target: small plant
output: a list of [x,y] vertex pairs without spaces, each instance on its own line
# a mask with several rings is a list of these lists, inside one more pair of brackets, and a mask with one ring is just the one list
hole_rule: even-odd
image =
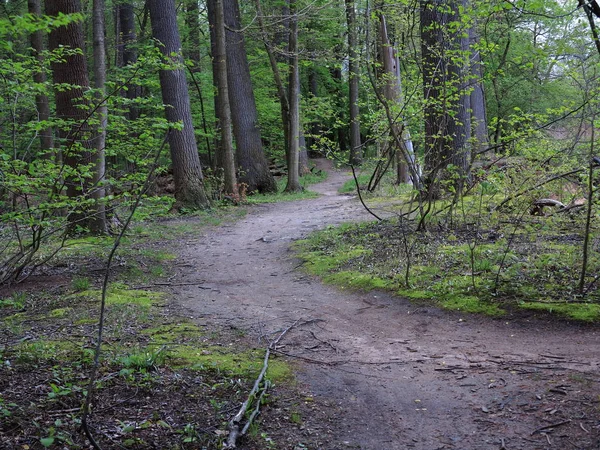
[[87,277],[75,277],[72,281],[72,287],[75,292],[80,292],[84,291],[89,290],[89,289],[91,285],[90,279]]

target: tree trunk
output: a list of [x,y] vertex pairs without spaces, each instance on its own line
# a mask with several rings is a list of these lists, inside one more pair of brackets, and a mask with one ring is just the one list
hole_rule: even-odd
[[[216,14],[214,0],[207,0],[206,4],[210,37],[210,51],[212,59],[212,68],[214,92],[213,96],[215,120],[215,132],[214,145],[216,149],[220,149],[221,121],[222,114],[221,107],[222,103],[219,99],[218,72],[216,61],[216,55],[217,51],[216,46],[216,36],[215,32]],[[224,167],[223,156],[221,151],[215,151],[214,168],[223,169]]]
[[473,25],[469,30],[470,47],[472,51],[470,69],[470,74],[472,90],[470,96],[472,134],[474,138],[474,146],[473,151],[477,154],[485,150],[489,145],[489,141],[485,95],[483,81],[483,66],[480,52],[476,49],[479,42],[479,37]]
[[215,52],[213,55],[213,63],[216,68],[217,82],[220,117],[221,139],[220,146],[221,160],[223,164],[224,178],[224,191],[226,195],[231,195],[235,199],[239,199],[239,195],[237,183],[234,156],[232,129],[231,107],[229,100],[228,71],[227,64],[225,26],[224,17],[223,0],[208,0],[213,3],[215,21],[213,25],[215,36]]
[[[135,45],[137,38],[135,24],[134,6],[130,0],[118,6],[118,17],[120,33],[118,46],[120,55],[118,59],[121,67],[125,67],[129,65],[137,63],[138,57]],[[133,101],[141,95],[141,90],[139,85],[129,83],[126,87],[126,98]],[[127,115],[127,119],[131,121],[137,120],[139,116],[139,108],[135,105],[130,105]]]
[[[468,49],[468,36],[461,28],[450,32],[450,23],[459,23],[459,1],[466,7],[466,0],[442,1],[438,0],[420,0],[421,24],[421,41],[423,65],[425,140],[426,184],[433,199],[441,195],[440,180],[452,178],[454,187],[458,193],[467,177],[470,160],[470,137],[471,129],[469,109],[470,103],[465,84],[465,53]],[[450,163],[457,173],[449,173],[447,169]]]
[[300,128],[299,105],[299,61],[297,40],[298,38],[298,31],[296,9],[296,0],[290,0],[290,9],[289,42],[289,81],[288,88],[289,110],[289,131],[288,136],[289,140],[287,153],[288,179],[285,192],[297,192],[302,190],[299,180],[299,154],[300,150],[299,143]]
[[184,55],[191,60],[192,64],[189,68],[192,78],[193,83],[197,91],[205,143],[208,157],[208,166],[213,167],[212,145],[211,145],[209,129],[207,122],[204,104],[204,98],[201,84],[201,79],[195,74],[200,74],[201,70],[200,59],[201,61],[201,44],[200,40],[199,5],[196,0],[186,0],[186,10],[185,21],[188,28],[188,42],[185,50]]
[[[40,85],[44,85],[47,79],[44,67],[43,44],[43,30],[37,30],[30,35],[30,43],[39,65],[38,69],[33,75],[34,82]],[[50,109],[48,96],[45,94],[37,93],[35,98],[38,115],[38,121],[43,122],[49,121],[50,116]],[[50,156],[46,154],[54,147],[53,136],[53,131],[51,127],[47,127],[40,131],[40,149],[45,156]],[[42,13],[41,8],[41,0],[28,0],[28,12],[36,17],[40,17]]]
[[396,155],[397,183],[408,183],[412,182],[415,186],[419,186],[418,173],[415,163],[415,158],[411,136],[402,116],[403,110],[403,99],[399,61],[394,47],[389,38],[386,19],[380,9],[379,16],[379,53],[381,61],[381,75],[383,86],[382,90],[388,117],[393,118],[390,122],[390,132],[392,136]]
[[277,188],[275,181],[271,173],[263,150],[260,132],[258,125],[258,115],[253,91],[245,45],[244,35],[241,31],[241,21],[238,0],[223,0],[226,30],[227,70],[229,88],[229,99],[236,145],[237,164],[241,171],[240,181],[246,184],[249,192],[255,191],[264,192],[276,192]]
[[182,68],[183,62],[181,55],[181,42],[177,25],[176,9],[174,0],[148,0],[147,4],[149,11],[153,37],[158,41],[165,63],[174,65],[174,67],[160,70],[159,74],[163,101],[167,120],[172,123],[183,123],[183,129],[179,130],[172,129],[169,135],[169,141],[175,185],[176,208],[205,208],[210,205],[204,189],[202,171],[197,149],[190,107],[188,88],[185,73]]
[[[82,53],[65,56],[63,60],[56,60],[51,63],[54,85],[70,86],[70,89],[55,89],[56,118],[66,121],[66,125],[59,128],[57,133],[62,149],[64,165],[69,167],[73,173],[65,177],[66,194],[70,199],[85,198],[89,193],[89,180],[85,179],[81,180],[77,175],[82,165],[90,164],[91,160],[87,111],[83,106],[87,105],[83,92],[89,89],[89,84],[86,60],[83,50],[85,47],[82,23],[74,21],[65,26],[53,29],[49,35],[49,51],[55,51],[61,48],[76,49],[81,49]],[[51,16],[66,14],[81,13],[81,5],[79,0],[55,0],[46,2],[46,15]],[[87,215],[83,212],[72,212],[67,216],[71,226],[78,225],[87,226]]]
[[95,213],[90,223],[91,231],[97,234],[104,234],[108,233],[108,229],[106,217],[106,212],[104,200],[105,196],[105,186],[104,188],[106,169],[105,149],[106,143],[107,112],[107,106],[105,101],[106,63],[104,6],[104,0],[93,0],[93,46],[95,87],[97,91],[96,101],[103,103],[96,109],[99,122],[97,133],[94,139],[94,143],[95,153],[93,158],[95,165],[94,180],[93,178],[94,186],[92,196],[95,200]]
[[359,101],[359,79],[360,75],[357,49],[358,47],[358,41],[354,0],[345,0],[346,13],[348,32],[349,81],[349,103],[350,125],[350,164],[357,165],[361,164],[363,155],[360,136]]

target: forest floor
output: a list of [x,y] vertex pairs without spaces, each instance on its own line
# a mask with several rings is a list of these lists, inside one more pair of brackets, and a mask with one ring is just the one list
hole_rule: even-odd
[[[115,261],[109,292],[101,362],[92,411],[91,430],[104,449],[221,449],[226,426],[248,394],[261,367],[265,348],[284,330],[289,330],[273,350],[268,377],[274,382],[255,426],[238,442],[240,450],[363,449],[367,450],[600,449],[600,326],[516,308],[500,318],[454,312],[377,291],[362,292],[328,285],[305,271],[291,244],[315,231],[344,223],[373,220],[354,196],[337,193],[350,174],[333,169],[330,162],[318,160],[318,167],[329,172],[327,180],[309,188],[321,194],[318,198],[251,206],[201,215],[137,224],[132,228]],[[65,253],[24,283],[0,290],[0,449],[91,449],[80,428],[82,399],[88,385],[98,320],[99,288],[112,238],[84,237],[66,244]],[[379,203],[377,214],[388,215]]]
[[370,218],[355,197],[338,194],[338,189],[350,175],[333,169],[321,160],[319,166],[331,171],[327,180],[310,188],[323,195],[314,199],[252,207],[244,219],[185,238],[179,245],[178,274],[170,281],[173,300],[194,320],[243,331],[247,339],[264,346],[282,330],[295,324],[277,347],[277,354],[293,364],[298,384],[288,392],[284,386],[275,387],[274,399],[261,416],[261,428],[273,443],[264,448],[375,449],[589,449],[600,449],[600,327],[531,313],[498,318],[462,314],[416,304],[383,292],[354,292],[322,284],[319,279],[305,274],[289,245],[316,229]]

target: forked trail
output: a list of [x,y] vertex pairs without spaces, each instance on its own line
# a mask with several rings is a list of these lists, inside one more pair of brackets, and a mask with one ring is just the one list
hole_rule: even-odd
[[[371,220],[355,198],[336,193],[348,174],[332,170],[327,181],[310,188],[323,194],[316,199],[254,207],[245,219],[182,242],[178,280],[182,285],[174,288],[174,298],[199,320],[246,329],[253,337],[265,336],[299,320],[305,324],[290,331],[281,350],[298,363],[298,379],[319,405],[332,405],[332,422],[314,426],[312,439],[323,449],[359,448],[384,450],[403,449],[600,449],[600,333],[598,327],[534,319],[499,319],[451,313],[431,307],[416,306],[407,301],[381,292],[357,293],[321,284],[319,280],[304,274],[289,249],[290,243],[317,229],[350,221]],[[310,431],[310,418],[306,418],[306,427]]]

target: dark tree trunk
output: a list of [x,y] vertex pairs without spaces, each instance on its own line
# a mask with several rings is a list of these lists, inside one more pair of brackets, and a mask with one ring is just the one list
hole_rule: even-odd
[[153,36],[158,42],[165,63],[176,65],[171,69],[162,69],[159,74],[163,101],[167,120],[172,123],[183,123],[183,130],[170,130],[169,141],[175,185],[176,207],[199,208],[205,208],[210,205],[204,189],[202,171],[197,149],[190,107],[188,87],[185,73],[181,67],[183,62],[180,54],[181,48],[181,42],[177,26],[177,18],[174,0],[148,0],[147,4],[149,11]]
[[[468,49],[468,34],[461,29],[450,32],[449,23],[459,23],[459,1],[466,7],[466,0],[420,0],[421,24],[421,42],[423,63],[425,139],[425,154],[426,182],[433,197],[440,196],[439,182],[443,179],[453,178],[456,192],[459,192],[467,177],[470,160],[470,102],[465,83],[466,62],[463,60]],[[456,174],[447,173],[449,163],[455,166]]]
[[354,0],[345,0],[348,35],[349,78],[349,103],[350,125],[350,164],[357,165],[362,163],[363,155],[360,136],[359,102],[359,65],[357,49],[358,47],[358,41]]
[[224,188],[225,194],[230,195],[236,198],[239,196],[237,184],[234,155],[232,129],[232,121],[228,80],[227,54],[226,47],[225,24],[223,4],[223,0],[209,0],[214,10],[214,20],[213,26],[215,37],[215,52],[213,55],[213,63],[216,68],[216,85],[218,89],[218,98],[219,102],[221,137],[219,150],[221,154],[221,160],[223,164],[224,180]]
[[[67,125],[60,127],[57,133],[61,143],[64,164],[76,173],[80,171],[80,166],[91,162],[89,131],[87,119],[86,102],[83,93],[89,89],[88,71],[85,57],[83,53],[67,55],[62,61],[53,61],[51,65],[54,85],[69,85],[70,89],[55,89],[56,118],[66,121]],[[49,35],[49,51],[55,51],[61,47],[84,50],[85,46],[82,23],[74,21],[67,25],[52,30]],[[81,13],[81,3],[77,0],[55,0],[46,2],[46,15],[53,17],[62,14]],[[76,176],[69,175],[65,178],[66,192],[69,198],[86,197],[89,193],[89,180],[79,181]],[[78,224],[86,227],[86,213],[69,213],[69,220],[72,225]]]
[[[336,136],[339,149],[340,153],[346,153],[348,147],[347,128],[346,126],[337,128]],[[338,99],[341,99],[343,94],[342,86],[343,82],[342,72],[340,68],[337,67],[331,71],[332,77],[336,80],[338,96]],[[345,122],[342,116],[340,119]],[[340,102],[340,110],[342,109]]]
[[[120,56],[118,60],[123,67],[137,63],[138,57],[135,45],[137,39],[135,17],[133,3],[129,1],[118,6],[118,17],[120,34],[118,44]],[[126,85],[126,98],[133,101],[141,95],[141,91],[140,86],[133,84]],[[133,121],[139,119],[139,108],[134,105],[130,105],[127,115],[127,119]]]
[[[39,65],[38,69],[33,75],[34,82],[41,85],[45,84],[47,79],[44,67],[43,44],[43,34],[42,30],[34,31],[30,36],[30,43]],[[50,109],[48,95],[39,93],[36,96],[36,104],[38,115],[38,121],[43,122],[48,121],[50,116]],[[54,146],[53,137],[53,131],[51,127],[47,127],[40,131],[40,148],[45,155]],[[33,15],[38,17],[42,15],[41,6],[41,0],[28,0],[28,12]]]
[[229,86],[229,99],[236,145],[237,164],[241,171],[240,181],[246,184],[248,191],[273,192],[277,190],[275,181],[269,170],[268,163],[264,154],[258,122],[258,115],[253,91],[245,45],[244,35],[241,31],[241,21],[238,0],[223,0],[226,28],[227,48],[227,71]]

